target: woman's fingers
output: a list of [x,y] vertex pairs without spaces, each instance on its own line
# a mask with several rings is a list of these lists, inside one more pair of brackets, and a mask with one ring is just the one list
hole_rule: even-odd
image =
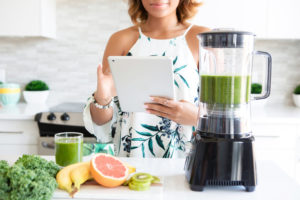
[[161,97],[157,97],[151,96],[150,99],[154,102],[152,103],[157,103],[165,106],[173,108],[174,106],[175,108],[177,104],[178,103],[174,101],[174,100]]
[[147,112],[151,114],[166,118],[171,119],[172,120],[170,115],[166,113],[155,110],[147,109]]
[[148,111],[157,111],[162,113],[169,114],[167,115],[171,114],[172,110],[170,108],[163,105],[150,103],[146,103],[145,105],[145,109]]

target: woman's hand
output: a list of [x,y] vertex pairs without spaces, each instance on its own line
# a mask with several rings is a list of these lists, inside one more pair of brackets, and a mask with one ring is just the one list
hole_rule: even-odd
[[180,124],[185,125],[191,125],[196,126],[197,120],[198,111],[198,107],[191,103],[187,101],[183,100],[178,101],[178,102],[173,100],[161,97],[151,97],[152,102],[154,103],[146,103],[145,106],[147,112],[156,115],[167,118]]
[[97,69],[97,89],[94,95],[94,97],[98,103],[102,105],[106,105],[111,101],[112,97],[116,95],[116,91],[114,85],[113,79],[111,73],[109,72],[103,72],[103,68],[102,67],[100,63]]

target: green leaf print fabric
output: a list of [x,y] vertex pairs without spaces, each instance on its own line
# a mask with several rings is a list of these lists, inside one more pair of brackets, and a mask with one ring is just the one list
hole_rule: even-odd
[[[118,99],[116,99],[115,102],[114,112],[118,115],[113,123],[115,130],[113,141],[115,145],[115,154],[119,156],[142,157],[161,157],[166,158],[181,157],[185,157],[187,149],[186,148],[186,144],[190,142],[193,129],[193,127],[179,124],[166,118],[142,112],[128,113],[130,112],[123,112],[120,108]],[[189,29],[184,34],[175,38],[162,40],[149,37],[143,34],[139,29],[140,35],[137,41],[129,51],[127,56],[153,56],[160,55],[170,57],[173,61],[174,82],[175,94],[176,100],[185,100],[197,105],[199,85],[199,78],[197,66],[186,41],[185,36]],[[153,77],[153,81],[155,81],[155,77]]]

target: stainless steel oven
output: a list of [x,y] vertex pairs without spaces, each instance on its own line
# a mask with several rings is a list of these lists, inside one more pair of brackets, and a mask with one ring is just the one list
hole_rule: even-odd
[[90,134],[84,127],[83,116],[84,103],[63,103],[54,107],[50,107],[49,112],[43,112],[36,114],[35,119],[38,125],[39,130],[38,153],[40,155],[54,155],[55,152],[54,147],[55,147],[54,140],[54,134],[61,132],[78,132],[83,133],[84,137],[84,142],[91,143],[95,143],[96,139],[94,135]]

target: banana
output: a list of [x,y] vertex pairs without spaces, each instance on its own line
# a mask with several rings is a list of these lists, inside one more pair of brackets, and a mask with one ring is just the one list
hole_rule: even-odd
[[76,192],[80,189],[80,185],[89,180],[93,178],[91,173],[90,170],[90,162],[85,162],[75,168],[71,170],[70,175],[70,177],[71,179],[74,184],[74,191],[72,192]]
[[65,167],[58,172],[56,176],[56,180],[60,189],[65,190],[70,194],[72,193],[72,181],[70,176],[70,172],[74,169],[83,164],[81,163],[77,163]]
[[134,166],[130,165],[127,163],[123,162],[128,169],[129,170],[129,174],[136,172],[136,168]]

